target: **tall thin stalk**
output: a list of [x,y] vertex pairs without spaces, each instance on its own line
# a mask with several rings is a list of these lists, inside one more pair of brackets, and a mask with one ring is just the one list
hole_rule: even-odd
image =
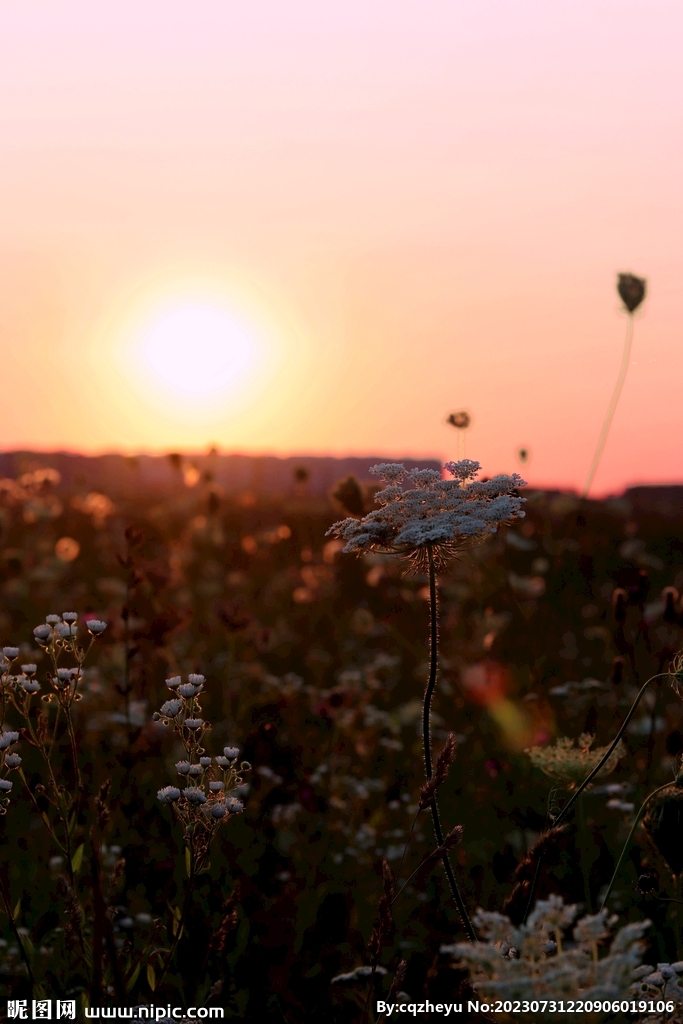
[[[430,722],[431,702],[436,683],[438,662],[438,613],[435,563],[431,544],[427,546],[429,566],[430,613],[430,672],[423,703],[423,742],[426,778],[431,781],[433,772],[431,747]],[[441,859],[446,873],[450,889],[468,937],[472,942],[476,942],[476,935],[466,909],[453,872],[447,852],[444,852]],[[431,805],[432,822],[437,846],[442,847],[444,842],[437,801],[435,792]]]
[[[565,817],[586,788],[600,771],[616,748],[632,717],[645,691],[650,684],[658,679],[671,677],[669,672],[656,674],[648,679],[642,686],[614,739],[604,755],[581,784],[564,807],[553,821],[553,826],[558,826]],[[531,909],[540,873],[543,857],[539,856],[529,894],[524,921],[528,916]]]
[[626,338],[620,371],[615,388],[605,419],[596,450],[582,494],[583,499],[587,497],[601,459],[614,414],[619,401],[628,368],[633,336],[633,316],[630,312],[628,316]]

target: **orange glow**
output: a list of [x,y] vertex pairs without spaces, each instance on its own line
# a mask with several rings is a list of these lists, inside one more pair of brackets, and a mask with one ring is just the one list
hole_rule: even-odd
[[[0,332],[3,346],[3,448],[193,452],[217,443],[223,452],[477,458],[489,474],[519,470],[533,485],[583,487],[620,365],[625,327],[614,285],[619,271],[646,276],[649,291],[635,333],[628,376],[592,492],[598,496],[634,483],[675,482],[683,476],[678,389],[683,375],[682,206],[683,149],[676,126],[683,112],[678,41],[683,30],[683,7],[632,0],[622,18],[609,5],[516,3],[445,3],[379,5],[260,1],[242,6],[207,0],[198,19],[189,4],[27,0],[0,8],[0,108],[3,112]],[[213,374],[210,344],[166,365],[161,347],[143,358],[147,338],[185,307],[226,314],[249,341]],[[448,424],[448,414],[466,408],[473,418],[465,434]]]

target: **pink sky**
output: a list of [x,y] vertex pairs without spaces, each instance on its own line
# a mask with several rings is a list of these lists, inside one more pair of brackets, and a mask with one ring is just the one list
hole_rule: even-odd
[[[461,407],[473,414],[466,451],[490,472],[518,470],[517,448],[532,451],[525,477],[536,484],[582,487],[618,371],[625,329],[614,287],[617,271],[633,271],[650,281],[644,317],[636,323],[632,363],[593,493],[607,493],[635,483],[683,481],[683,451],[678,436],[683,375],[683,134],[683,8],[679,2],[576,0],[570,4],[501,0],[428,2],[206,0],[202,3],[5,0],[0,9],[0,325],[3,348],[3,448],[152,451],[220,444],[221,449],[248,452],[457,456],[457,439],[444,418]],[[139,326],[187,301],[229,308],[262,344],[262,370],[219,405],[176,400],[146,375],[129,341]]]

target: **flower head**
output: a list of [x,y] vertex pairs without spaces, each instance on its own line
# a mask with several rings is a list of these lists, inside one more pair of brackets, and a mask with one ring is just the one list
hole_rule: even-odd
[[181,760],[175,764],[176,769],[180,774],[185,775],[189,774],[191,766],[190,762],[186,760]]
[[182,707],[182,702],[176,699],[172,699],[165,702],[160,709],[161,713],[169,718],[173,718],[177,716]]
[[2,649],[3,655],[8,659],[12,660],[19,656],[19,649],[16,647],[7,646]]
[[62,620],[68,623],[72,623],[76,622],[78,618],[78,614],[75,612],[62,612]]
[[34,638],[41,643],[48,641],[52,633],[52,627],[46,623],[38,626],[33,630]]
[[375,495],[375,500],[379,507],[360,519],[350,518],[334,524],[327,532],[345,540],[344,552],[374,551],[410,555],[422,563],[430,547],[441,564],[468,540],[486,537],[510,519],[524,515],[521,506],[524,500],[514,492],[525,483],[516,473],[511,476],[500,475],[486,481],[476,481],[481,464],[468,460],[444,464],[453,479],[444,479],[438,471],[429,469],[415,469],[408,471],[400,464],[381,464],[369,470],[387,485]]
[[7,731],[3,730],[0,734],[0,750],[3,750],[10,746],[19,740],[19,733],[15,731]]
[[178,687],[181,683],[181,676],[175,676],[166,680],[166,684],[169,688],[174,689]]
[[633,313],[644,300],[646,293],[646,281],[629,273],[618,275],[617,289],[620,297],[629,313]]
[[[581,782],[597,765],[607,751],[607,747],[591,749],[594,738],[594,734],[584,733],[579,737],[577,747],[573,738],[560,737],[555,744],[543,747],[533,747],[526,750],[533,765],[551,778],[569,781]],[[620,759],[626,752],[621,740],[596,777],[601,779],[615,768]]]
[[157,791],[157,797],[161,803],[172,803],[179,799],[181,792],[177,787],[167,786]]
[[88,630],[93,636],[97,636],[104,632],[108,625],[104,621],[95,619],[89,619],[86,624]]
[[200,787],[186,787],[183,791],[183,795],[188,802],[195,804],[202,804],[206,802],[206,794]]
[[13,783],[9,780],[5,779],[0,779],[0,791],[4,793],[10,792],[13,787]]
[[5,765],[9,768],[18,768],[22,762],[22,758],[18,754],[14,753],[6,753],[4,759]]
[[200,729],[204,723],[204,720],[200,718],[195,719],[186,719],[184,724],[190,729],[195,730]]
[[[239,747],[225,746],[223,752],[225,757],[231,760],[236,759],[239,755]],[[217,763],[219,758],[216,758]]]

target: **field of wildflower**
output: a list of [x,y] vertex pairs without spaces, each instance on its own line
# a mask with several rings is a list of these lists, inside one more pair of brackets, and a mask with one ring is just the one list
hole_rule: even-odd
[[62,479],[47,457],[16,456],[13,473],[0,481],[1,687],[0,999],[73,998],[81,1008],[150,1003],[224,1008],[226,1020],[377,1022],[376,1002],[502,1002],[469,1020],[564,1019],[557,1010],[516,1016],[515,1001],[586,1000],[585,1020],[675,1020],[683,999],[682,822],[681,752],[683,511],[644,492],[602,502],[526,488],[518,477],[487,477],[463,458],[440,472],[381,465],[371,479],[344,478],[324,497],[308,494],[303,470],[286,496],[225,495],[208,473],[182,478],[162,499],[154,488],[102,493]]

